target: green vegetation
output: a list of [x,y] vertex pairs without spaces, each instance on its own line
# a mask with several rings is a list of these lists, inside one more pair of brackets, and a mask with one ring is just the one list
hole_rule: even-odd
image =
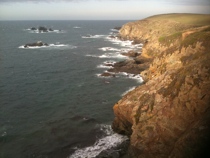
[[156,15],[148,18],[146,19],[155,20],[168,20],[177,22],[188,25],[201,26],[206,25],[210,25],[210,14],[191,14],[183,13],[179,13],[177,14],[168,14]]
[[182,46],[186,47],[190,45],[195,46],[196,43],[198,42],[202,42],[204,46],[209,46],[206,44],[209,44],[210,38],[210,26],[204,29],[196,31],[195,32],[190,34],[183,40],[182,39],[182,32],[177,32],[171,35],[167,36],[163,36],[158,39],[159,43],[165,46],[169,47],[172,43],[179,42],[180,42],[181,46]]
[[177,40],[181,40],[182,34],[181,32],[177,32],[173,34],[168,36],[163,36],[158,39],[158,41],[162,44],[166,46],[170,46],[170,44],[175,42]]
[[207,44],[209,44],[210,38],[210,30],[208,33],[208,29],[210,29],[210,27],[206,29],[195,33],[191,34],[185,38],[182,42],[182,46],[186,47],[190,45],[195,46],[196,43],[198,42],[202,42],[204,46],[207,45],[209,47]]

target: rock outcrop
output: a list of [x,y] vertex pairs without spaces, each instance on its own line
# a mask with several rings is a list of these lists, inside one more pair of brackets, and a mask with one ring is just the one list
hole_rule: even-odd
[[129,23],[123,26],[120,31],[120,35],[122,39],[129,39],[139,41],[143,41],[144,45],[142,49],[142,56],[150,60],[151,62],[147,69],[140,73],[146,82],[127,94],[119,101],[114,106],[115,118],[112,127],[116,132],[130,136],[130,153],[131,157],[148,158],[165,158],[172,157],[176,158],[209,157],[210,153],[209,149],[210,143],[210,20],[210,15],[180,14],[170,14],[168,15],[161,15],[148,18],[140,21]]
[[33,47],[47,46],[50,46],[46,43],[41,42],[43,41],[38,41],[34,43],[29,43],[24,45],[24,48]]
[[37,32],[42,33],[43,32],[44,33],[51,32],[55,31],[51,28],[49,28],[49,29],[45,27],[41,26],[39,26],[38,29],[34,27],[31,27],[30,30],[35,31],[39,31]]
[[118,62],[113,65],[113,68],[111,68],[107,71],[110,72],[118,73],[120,72],[124,72],[137,75],[138,74],[143,71],[149,67],[149,62],[150,60],[140,56],[140,55],[138,56],[133,59],[131,59],[123,61]]

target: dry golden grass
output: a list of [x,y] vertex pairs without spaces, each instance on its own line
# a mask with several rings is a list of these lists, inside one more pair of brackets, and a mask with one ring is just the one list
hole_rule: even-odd
[[210,25],[210,14],[195,14],[179,13],[176,13],[172,14],[167,14],[157,15],[146,18],[146,19],[151,20],[166,20],[175,21],[183,24],[190,25],[201,26],[206,25]]

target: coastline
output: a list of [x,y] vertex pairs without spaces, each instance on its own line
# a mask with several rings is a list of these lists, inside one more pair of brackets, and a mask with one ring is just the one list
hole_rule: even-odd
[[[123,25],[119,32],[120,39],[127,40],[140,41],[144,42],[141,55],[145,59],[149,59],[148,67],[139,72],[144,80],[144,84],[139,86],[125,95],[115,104],[113,108],[115,116],[112,126],[115,132],[126,135],[130,137],[129,154],[132,157],[191,157],[210,155],[206,148],[209,144],[207,140],[210,140],[208,133],[210,132],[209,106],[210,100],[210,92],[209,94],[210,84],[209,82],[210,76],[209,70],[210,66],[208,61],[210,58],[209,52],[210,22],[206,20],[206,16],[210,15],[182,14],[168,14],[166,15],[159,15]],[[189,22],[177,20],[177,17],[187,18]],[[199,16],[201,21],[196,21],[195,17]],[[186,152],[187,147],[191,152]],[[200,144],[196,147],[194,146]]]

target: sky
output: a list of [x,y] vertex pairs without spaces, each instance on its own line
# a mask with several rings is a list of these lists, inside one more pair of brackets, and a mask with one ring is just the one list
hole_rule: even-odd
[[138,20],[150,16],[158,14],[173,13],[193,13],[210,14],[210,0],[0,0],[0,20]]

